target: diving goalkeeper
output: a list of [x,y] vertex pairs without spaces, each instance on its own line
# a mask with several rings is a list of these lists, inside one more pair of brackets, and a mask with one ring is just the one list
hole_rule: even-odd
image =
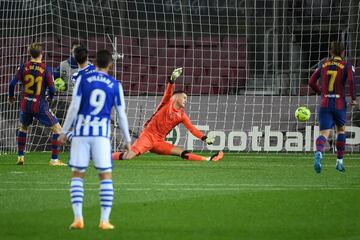
[[145,123],[143,132],[141,133],[139,137],[134,143],[130,151],[124,152],[115,152],[112,154],[113,160],[131,159],[144,153],[149,151],[155,153],[163,155],[172,155],[181,157],[186,160],[201,161],[218,161],[222,159],[224,153],[221,151],[210,157],[206,157],[195,154],[169,143],[165,141],[165,138],[172,129],[180,123],[183,123],[186,128],[195,136],[205,142],[209,145],[214,143],[215,139],[207,136],[199,130],[192,124],[184,110],[185,105],[187,101],[187,94],[183,91],[179,91],[173,92],[175,80],[182,74],[182,68],[176,68],[173,72],[168,82],[167,88],[161,101],[151,118]]

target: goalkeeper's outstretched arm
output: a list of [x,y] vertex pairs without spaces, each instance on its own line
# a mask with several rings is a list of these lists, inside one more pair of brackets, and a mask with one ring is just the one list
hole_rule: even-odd
[[173,93],[174,85],[174,84],[176,80],[182,73],[183,68],[176,68],[172,73],[169,79],[168,80],[168,84],[162,99],[160,103],[155,111],[156,112],[167,102],[171,99]]
[[215,141],[216,140],[212,137],[209,137],[207,136],[193,125],[187,115],[185,115],[183,121],[184,126],[196,137],[201,140],[205,142],[209,145],[213,144]]

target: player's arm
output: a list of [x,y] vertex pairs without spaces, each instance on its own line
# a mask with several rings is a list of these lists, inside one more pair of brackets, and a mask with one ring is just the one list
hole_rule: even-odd
[[213,144],[215,140],[214,138],[210,137],[207,136],[193,125],[190,120],[186,114],[184,114],[183,119],[183,123],[186,128],[196,137],[201,140],[205,142],[209,145]]
[[118,123],[122,132],[123,137],[124,137],[127,144],[127,148],[130,148],[129,145],[131,142],[131,138],[129,133],[129,129],[127,116],[125,110],[125,103],[123,89],[121,85],[119,84],[119,91],[116,95],[115,98],[115,105],[118,115]]
[[356,80],[354,78],[355,71],[355,67],[350,64],[349,65],[347,68],[347,76],[349,87],[351,99],[352,99],[350,103],[351,105],[355,105],[357,104],[356,99]]
[[50,67],[47,67],[46,74],[45,73],[46,79],[46,81],[48,89],[48,98],[50,101],[53,100],[55,93],[55,88],[53,75]]
[[14,96],[16,84],[17,84],[19,80],[20,82],[23,76],[23,70],[24,66],[22,65],[21,64],[17,71],[15,75],[12,80],[11,80],[9,84],[8,95],[8,99],[10,103],[13,103],[15,100],[15,96]]
[[173,93],[174,85],[175,81],[182,73],[183,68],[176,68],[172,73],[169,80],[168,79],[168,84],[166,90],[162,99],[160,103],[155,110],[153,115],[145,122],[144,127],[146,127],[156,114],[171,98]]
[[308,85],[319,95],[321,95],[321,91],[319,85],[318,87],[317,81],[320,76],[320,68],[317,68],[310,78]]
[[176,80],[182,73],[183,68],[176,68],[172,73],[169,79],[168,80],[167,88],[166,89],[163,97],[160,103],[158,108],[157,109],[165,103],[169,101],[171,99],[175,85],[174,84]]
[[79,72],[80,71],[76,72],[71,76],[71,81],[73,85],[74,85],[76,81],[79,76]]
[[68,133],[74,122],[75,121],[80,107],[82,95],[82,90],[80,85],[81,81],[81,78],[77,81],[73,90],[73,93],[71,103],[68,109],[65,120],[63,125],[62,132],[63,134]]
[[61,63],[60,62],[59,66],[54,69],[54,73],[53,76],[54,74],[54,79],[60,78],[60,67]]

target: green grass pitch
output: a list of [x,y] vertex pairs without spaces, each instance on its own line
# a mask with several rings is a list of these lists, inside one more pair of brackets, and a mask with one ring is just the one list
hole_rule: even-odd
[[[98,181],[95,169],[90,168],[85,179],[85,190],[84,207],[85,229],[81,231],[72,231],[67,228],[73,220],[69,194],[70,171],[68,167],[51,167],[47,165],[51,153],[28,153],[23,167],[15,165],[16,155],[0,155],[0,240],[31,239],[41,240],[70,239],[118,239],[197,239],[307,239],[360,239],[360,155],[348,155],[345,161],[346,173],[339,173],[334,169],[335,162],[333,154],[326,154],[323,163],[323,171],[320,175],[314,172],[312,164],[312,154],[236,154],[226,153],[222,162],[190,162],[174,157],[147,154],[137,159],[115,163],[114,176],[115,197],[111,219],[117,229],[105,232],[98,229],[99,213]],[[60,157],[65,160],[68,156],[66,152]]]

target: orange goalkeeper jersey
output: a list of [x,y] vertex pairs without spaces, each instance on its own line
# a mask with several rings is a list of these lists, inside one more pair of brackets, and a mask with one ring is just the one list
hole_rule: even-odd
[[186,128],[195,136],[200,139],[205,135],[193,125],[184,110],[185,109],[180,109],[176,110],[173,106],[173,100],[171,99],[174,87],[174,84],[169,83],[162,99],[151,118],[145,123],[144,127],[144,131],[158,138],[164,139],[171,130],[180,123],[183,123]]

